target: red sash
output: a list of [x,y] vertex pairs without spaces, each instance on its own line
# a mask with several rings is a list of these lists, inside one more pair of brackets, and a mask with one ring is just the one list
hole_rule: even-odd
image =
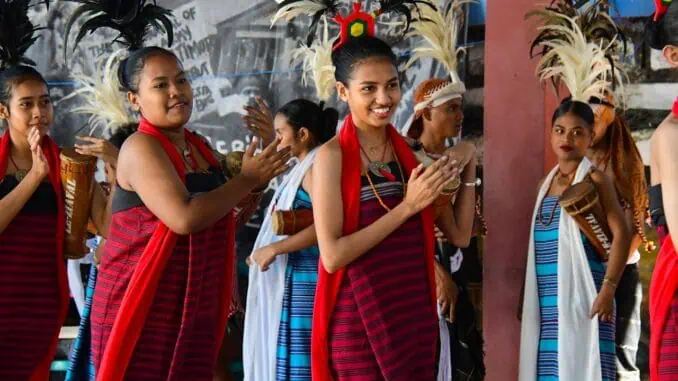
[[[59,322],[52,338],[52,342],[46,356],[33,372],[30,381],[43,381],[49,378],[51,364],[54,358],[58,341],[60,331],[67,314],[70,299],[66,273],[65,260],[63,254],[65,227],[65,219],[62,187],[60,173],[60,149],[50,137],[46,136],[42,139],[41,146],[44,154],[49,166],[49,178],[55,192],[58,201],[63,201],[57,203],[57,244],[56,251],[57,261],[58,287],[60,296],[59,317]],[[4,178],[7,168],[9,159],[11,144],[10,133],[8,129],[0,140],[0,179]]]
[[[332,274],[328,273],[320,260],[317,287],[314,308],[312,328],[311,359],[312,377],[314,381],[328,381],[333,379],[329,365],[329,327],[337,298],[345,273],[345,267]],[[359,220],[361,180],[361,169],[360,148],[357,136],[357,129],[352,121],[352,115],[348,115],[338,137],[342,152],[342,170],[341,187],[344,216],[343,235],[349,235],[357,231]],[[421,212],[422,226],[424,230],[426,263],[428,270],[433,311],[436,311],[436,298],[433,262],[435,253],[434,238],[434,215],[432,207],[428,207]],[[395,153],[407,173],[411,173],[419,164],[408,145],[393,127],[389,125],[387,129]]]
[[650,299],[649,308],[651,328],[650,349],[650,370],[651,380],[657,380],[659,376],[658,369],[662,335],[673,299],[678,288],[678,256],[672,240],[670,233],[664,240],[654,268],[650,289]]
[[[159,282],[170,255],[171,255],[179,237],[165,225],[160,221],[143,253],[127,288],[105,349],[97,376],[97,380],[106,381],[123,381],[128,364],[143,328]],[[227,228],[228,240],[224,273],[224,284],[221,291],[219,325],[216,337],[220,347],[226,327],[231,298],[235,237],[235,223],[233,212],[229,212]],[[172,143],[161,131],[142,117],[137,131],[154,137],[160,143],[170,159],[180,178],[185,182],[185,171],[184,162]],[[218,167],[218,162],[209,148],[202,140],[186,129],[185,134],[187,142],[195,147],[210,165]]]

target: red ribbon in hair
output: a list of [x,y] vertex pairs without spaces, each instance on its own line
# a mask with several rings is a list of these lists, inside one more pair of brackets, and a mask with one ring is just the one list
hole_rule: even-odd
[[[311,353],[312,380],[328,381],[332,379],[331,372],[329,366],[329,326],[346,269],[342,268],[332,274],[328,273],[320,260],[317,287],[313,313]],[[341,187],[344,216],[343,235],[350,235],[358,230],[360,207],[361,171],[360,147],[357,135],[357,130],[349,113],[338,136],[342,152],[342,168]],[[420,213],[424,237],[426,266],[429,278],[429,287],[431,294],[432,311],[437,311],[437,307],[433,261],[435,253],[434,234],[434,213],[432,207],[428,207]],[[395,154],[404,167],[405,173],[411,173],[419,164],[407,143],[390,124],[386,129],[394,150]]]
[[[125,294],[105,348],[97,379],[103,381],[122,381],[136,344],[141,334],[161,276],[178,239],[178,235],[170,230],[166,225],[159,221],[158,225],[140,258]],[[228,238],[224,273],[225,277],[220,300],[220,315],[218,331],[216,332],[219,349],[225,332],[230,304],[232,283],[235,237],[235,221],[232,212],[228,216],[227,232]],[[170,159],[180,178],[185,183],[185,169],[183,160],[168,137],[142,117],[137,131],[153,136],[160,143]],[[196,147],[205,160],[212,166],[219,167],[219,163],[210,149],[202,140],[188,130],[184,130],[187,143]]]
[[[57,246],[55,251],[57,258],[57,270],[58,288],[60,300],[58,316],[58,323],[52,338],[52,342],[46,356],[33,372],[30,381],[43,381],[49,378],[51,365],[56,351],[60,331],[67,314],[70,298],[68,288],[65,261],[63,253],[65,229],[65,216],[60,171],[60,149],[50,137],[46,136],[42,138],[41,147],[49,167],[49,179],[57,198]],[[0,180],[5,177],[11,150],[11,141],[9,128],[3,135],[0,141]]]
[[673,105],[672,112],[674,116],[678,118],[678,98],[677,98]]

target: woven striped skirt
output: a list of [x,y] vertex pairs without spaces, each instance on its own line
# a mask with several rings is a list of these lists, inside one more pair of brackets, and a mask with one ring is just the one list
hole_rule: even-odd
[[[278,337],[278,341],[276,365],[276,380],[281,381],[311,381],[310,361],[311,353],[311,336],[312,318],[315,293],[318,277],[319,250],[317,245],[289,254],[287,267],[281,319]],[[311,201],[309,195],[300,187],[293,205],[293,209],[311,209]]]
[[[558,244],[560,209],[557,205],[557,196],[547,196],[544,201],[535,225],[534,238],[537,283],[539,296],[540,312],[540,335],[538,355],[537,376],[538,381],[559,381],[558,354]],[[614,322],[599,323],[599,340],[602,375],[602,381],[616,381],[615,348],[615,326]],[[596,287],[599,291],[604,278],[605,266],[598,259],[595,250],[583,236],[585,250]]]

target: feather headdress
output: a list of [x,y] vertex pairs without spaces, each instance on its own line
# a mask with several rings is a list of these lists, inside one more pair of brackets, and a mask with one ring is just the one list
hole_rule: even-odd
[[[407,32],[413,19],[413,12],[420,11],[422,5],[435,9],[434,5],[428,0],[379,0],[379,8],[371,13],[362,12],[362,1],[352,0],[352,13],[347,16],[339,14],[339,0],[285,0],[278,6],[278,10],[270,22],[274,24],[282,18],[289,22],[298,16],[305,15],[312,18],[307,39],[307,46],[311,45],[316,33],[318,24],[322,16],[332,17],[335,22],[340,25],[341,32],[339,41],[335,44],[335,49],[342,44],[349,38],[357,38],[374,33],[374,22],[381,14],[400,14],[406,18],[404,31]],[[357,24],[362,24],[359,28],[351,28]]]
[[[605,44],[615,43],[611,45],[609,49],[617,49],[621,46],[624,55],[626,51],[626,40],[625,36],[607,12],[611,9],[615,9],[609,0],[596,0],[592,2],[588,0],[552,0],[550,5],[543,9],[536,9],[526,13],[525,20],[537,18],[540,25],[562,26],[569,29],[573,19],[587,41],[601,42]],[[546,41],[565,40],[569,36],[560,29],[554,28],[542,28],[532,43],[530,50],[531,59],[537,55],[545,55],[551,48],[542,43]],[[534,53],[538,48],[542,48],[540,52]]]
[[322,21],[324,23],[323,32],[321,39],[313,41],[311,46],[303,45],[293,51],[292,56],[293,61],[297,62],[301,62],[303,71],[302,82],[306,86],[313,81],[318,96],[321,101],[327,102],[331,96],[335,88],[335,68],[332,61],[332,51],[334,39],[330,39],[327,19],[323,16]]
[[157,5],[155,0],[79,0],[65,0],[81,4],[74,12],[66,25],[66,42],[72,27],[79,18],[85,15],[89,17],[81,26],[75,41],[74,48],[86,35],[104,27],[115,29],[118,33],[114,41],[123,45],[127,49],[120,49],[98,65],[97,72],[90,76],[82,74],[74,76],[82,86],[68,97],[80,95],[85,99],[85,105],[77,107],[72,112],[90,115],[89,122],[91,132],[100,127],[112,134],[117,128],[139,122],[130,109],[117,75],[118,65],[126,53],[141,48],[150,29],[154,28],[166,31],[168,44],[171,47],[173,40],[173,28],[171,18],[171,11]]
[[80,74],[75,76],[75,80],[82,86],[63,98],[59,102],[81,95],[85,101],[84,105],[79,106],[71,110],[74,113],[90,115],[88,122],[90,127],[90,133],[98,128],[102,128],[106,131],[113,133],[120,127],[138,122],[129,108],[127,100],[123,95],[117,72],[117,66],[127,51],[120,49],[99,64],[95,73],[91,75]]
[[[0,69],[5,68],[11,65],[29,65],[34,66],[35,62],[25,56],[26,51],[38,38],[36,32],[45,28],[35,26],[28,17],[28,10],[31,5],[30,0],[0,0]],[[50,4],[45,0],[47,6]]]
[[621,71],[616,70],[615,58],[608,54],[608,50],[614,41],[604,45],[602,41],[598,42],[589,42],[575,19],[564,16],[560,16],[566,18],[570,25],[547,25],[540,28],[540,30],[551,30],[563,36],[553,40],[543,41],[542,44],[549,50],[542,57],[538,65],[537,71],[541,81],[551,80],[555,85],[554,90],[558,95],[558,85],[562,83],[567,87],[573,100],[588,103],[591,98],[605,99],[606,95],[616,97],[615,84],[623,86]]
[[64,0],[71,2],[83,4],[74,11],[66,26],[64,48],[67,53],[67,43],[71,28],[80,17],[87,15],[89,18],[82,25],[74,43],[74,48],[86,34],[92,33],[99,28],[106,27],[116,30],[118,34],[114,41],[122,44],[130,50],[135,50],[141,48],[149,30],[153,28],[166,31],[168,38],[168,45],[171,46],[173,41],[173,28],[171,18],[171,11],[156,4],[155,0],[98,0]]
[[412,23],[412,31],[407,34],[408,37],[422,37],[427,46],[418,47],[413,50],[413,54],[406,65],[408,67],[418,60],[425,57],[429,57],[439,62],[449,72],[450,80],[441,82],[426,92],[423,100],[415,105],[415,111],[420,111],[432,104],[438,105],[446,102],[451,99],[460,98],[466,90],[465,85],[461,80],[457,70],[459,55],[466,50],[457,46],[459,32],[464,22],[464,4],[471,4],[474,0],[452,0],[445,11],[424,7],[419,10],[419,18]]
[[271,20],[271,25],[273,25],[281,19],[283,19],[288,22],[301,15],[306,15],[311,17],[311,22],[307,36],[306,44],[310,47],[315,37],[318,25],[322,17],[327,16],[331,17],[338,12],[340,0],[284,0],[278,5],[278,9]]

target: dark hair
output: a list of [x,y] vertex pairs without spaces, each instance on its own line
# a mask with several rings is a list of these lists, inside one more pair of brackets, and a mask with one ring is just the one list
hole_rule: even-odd
[[35,80],[41,82],[47,86],[47,83],[42,75],[33,67],[24,65],[16,65],[14,66],[10,66],[4,69],[0,70],[0,104],[2,104],[9,108],[9,101],[11,98],[14,88],[24,82],[30,80]]
[[390,46],[381,39],[374,37],[364,37],[360,38],[353,38],[348,40],[342,45],[332,52],[332,62],[335,67],[335,79],[339,82],[346,84],[350,78],[355,67],[359,62],[373,58],[381,58],[388,59],[397,69],[397,58]]
[[661,17],[659,21],[655,21],[653,16],[650,17],[646,35],[647,41],[651,48],[661,50],[668,45],[678,45],[678,5],[676,1],[673,1],[668,3],[668,9],[665,14]]
[[317,145],[323,144],[332,138],[335,134],[339,118],[339,114],[337,110],[333,108],[324,108],[324,102],[317,104],[305,99],[297,99],[287,103],[278,110],[278,114],[284,115],[288,122],[295,132],[298,132],[302,127],[308,129],[311,133]]
[[121,61],[118,70],[118,78],[122,88],[125,91],[138,92],[138,88],[140,79],[140,74],[147,60],[152,57],[161,55],[165,55],[173,58],[180,62],[177,56],[171,51],[167,49],[155,46],[141,48],[133,52],[127,57]]
[[583,102],[570,100],[572,98],[566,98],[555,111],[552,118],[552,126],[556,120],[566,114],[571,113],[579,117],[586,122],[591,129],[593,127],[595,119],[595,115],[592,109],[589,104]]
[[132,123],[134,124],[129,124],[119,127],[111,136],[108,140],[114,146],[119,150],[122,146],[125,140],[130,136],[136,132],[138,128],[138,123]]

